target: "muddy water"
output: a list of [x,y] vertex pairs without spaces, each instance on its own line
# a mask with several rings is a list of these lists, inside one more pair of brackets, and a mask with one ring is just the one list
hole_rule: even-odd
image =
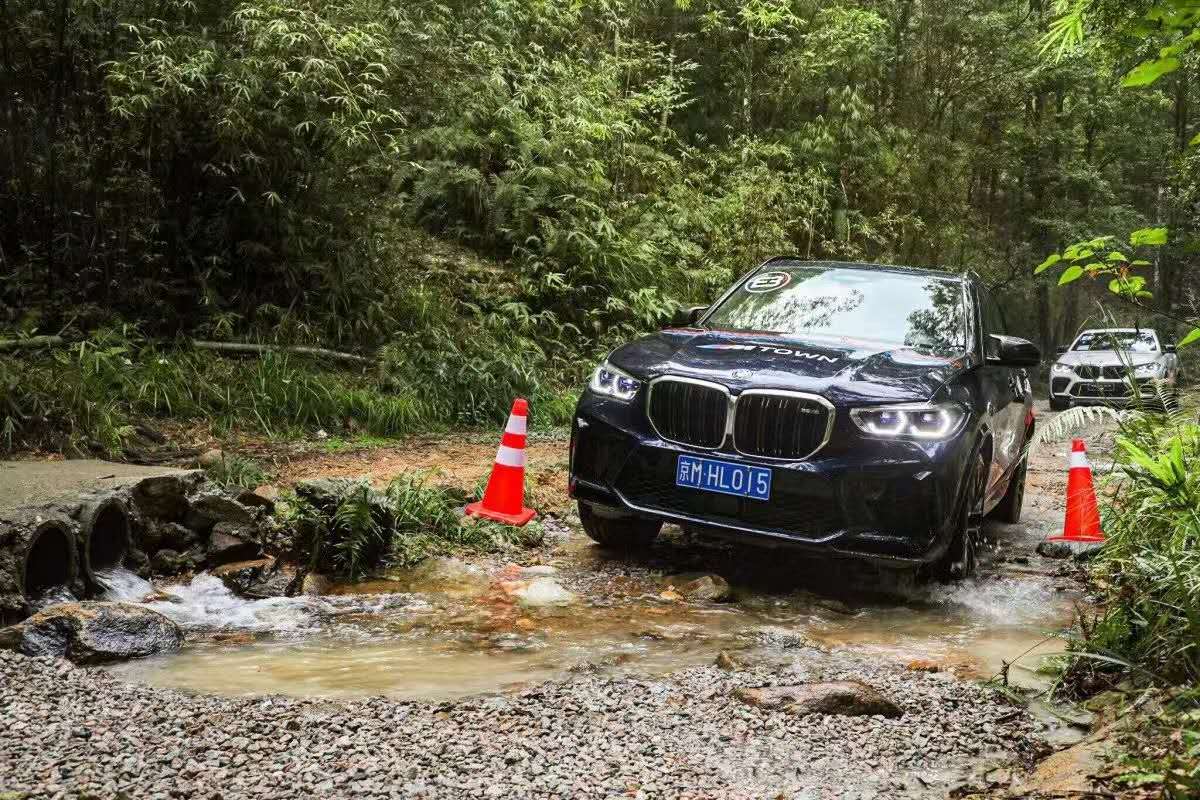
[[[546,559],[556,569],[552,578],[576,596],[566,604],[528,608],[515,593],[536,576],[512,566],[474,567],[457,562],[393,576],[394,580],[339,587],[332,596],[249,601],[232,596],[216,578],[202,574],[186,585],[166,587],[151,605],[189,630],[189,644],[179,655],[124,664],[113,669],[130,679],[150,684],[216,692],[343,696],[383,694],[403,698],[441,699],[511,689],[581,670],[654,674],[712,661],[719,651],[783,650],[811,644],[873,654],[887,661],[930,660],[963,676],[986,678],[999,672],[1005,662],[1027,654],[1009,674],[1014,684],[1041,686],[1037,656],[1062,650],[1052,635],[1070,620],[1073,595],[1042,573],[989,569],[983,578],[955,586],[920,586],[901,598],[874,598],[861,593],[800,590],[759,579],[753,568],[733,570],[734,601],[717,604],[684,602],[670,592],[672,553],[661,562],[614,561],[575,535]],[[110,578],[112,599],[142,600],[154,587],[130,575]]]

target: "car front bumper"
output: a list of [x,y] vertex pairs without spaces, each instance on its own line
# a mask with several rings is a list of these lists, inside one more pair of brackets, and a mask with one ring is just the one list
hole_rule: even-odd
[[[606,513],[654,517],[725,537],[851,556],[892,565],[931,563],[944,553],[952,533],[961,480],[974,438],[967,429],[946,441],[879,440],[862,436],[844,410],[838,411],[829,445],[805,461],[783,461],[747,456],[724,447],[716,451],[693,448],[659,439],[638,402],[625,403],[585,393],[577,409],[572,428],[570,485],[571,496]],[[762,501],[675,486],[677,457],[684,454],[772,468],[771,499]]]
[[1086,379],[1073,374],[1068,376],[1060,375],[1051,376],[1051,397],[1081,405],[1126,405],[1138,399],[1153,399],[1156,395],[1153,378],[1136,378],[1136,392],[1127,377]]

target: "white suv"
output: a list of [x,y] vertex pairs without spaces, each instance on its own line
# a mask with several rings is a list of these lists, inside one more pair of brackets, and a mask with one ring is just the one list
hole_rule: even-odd
[[1157,332],[1151,329],[1110,328],[1084,330],[1069,347],[1059,347],[1059,355],[1050,372],[1050,405],[1053,410],[1063,410],[1074,404],[1128,404],[1137,397],[1155,397],[1152,381],[1160,381],[1173,388],[1178,383],[1179,361],[1174,344],[1162,343]]

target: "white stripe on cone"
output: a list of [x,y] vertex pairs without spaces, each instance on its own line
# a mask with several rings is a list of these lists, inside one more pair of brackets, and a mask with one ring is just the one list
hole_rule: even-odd
[[496,464],[513,467],[524,467],[526,462],[524,449],[513,448],[504,445],[500,445],[496,458]]
[[1082,451],[1072,451],[1070,458],[1070,468],[1090,468],[1086,456],[1086,452]]
[[527,417],[518,415],[510,415],[506,426],[505,433],[523,435],[527,433]]

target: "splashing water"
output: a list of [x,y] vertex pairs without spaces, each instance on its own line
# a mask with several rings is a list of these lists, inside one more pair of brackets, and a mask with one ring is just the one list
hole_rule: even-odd
[[164,587],[160,592],[148,581],[121,567],[96,573],[97,580],[106,587],[102,600],[132,602],[149,607],[173,620],[186,630],[213,631],[239,630],[289,633],[317,627],[319,606],[309,598],[274,598],[262,600],[250,600],[239,597],[229,590],[219,578],[206,574],[195,576],[190,583]]
[[94,575],[97,582],[106,588],[99,599],[107,601],[139,602],[155,591],[151,583],[126,569],[118,567],[110,569],[96,571]]

